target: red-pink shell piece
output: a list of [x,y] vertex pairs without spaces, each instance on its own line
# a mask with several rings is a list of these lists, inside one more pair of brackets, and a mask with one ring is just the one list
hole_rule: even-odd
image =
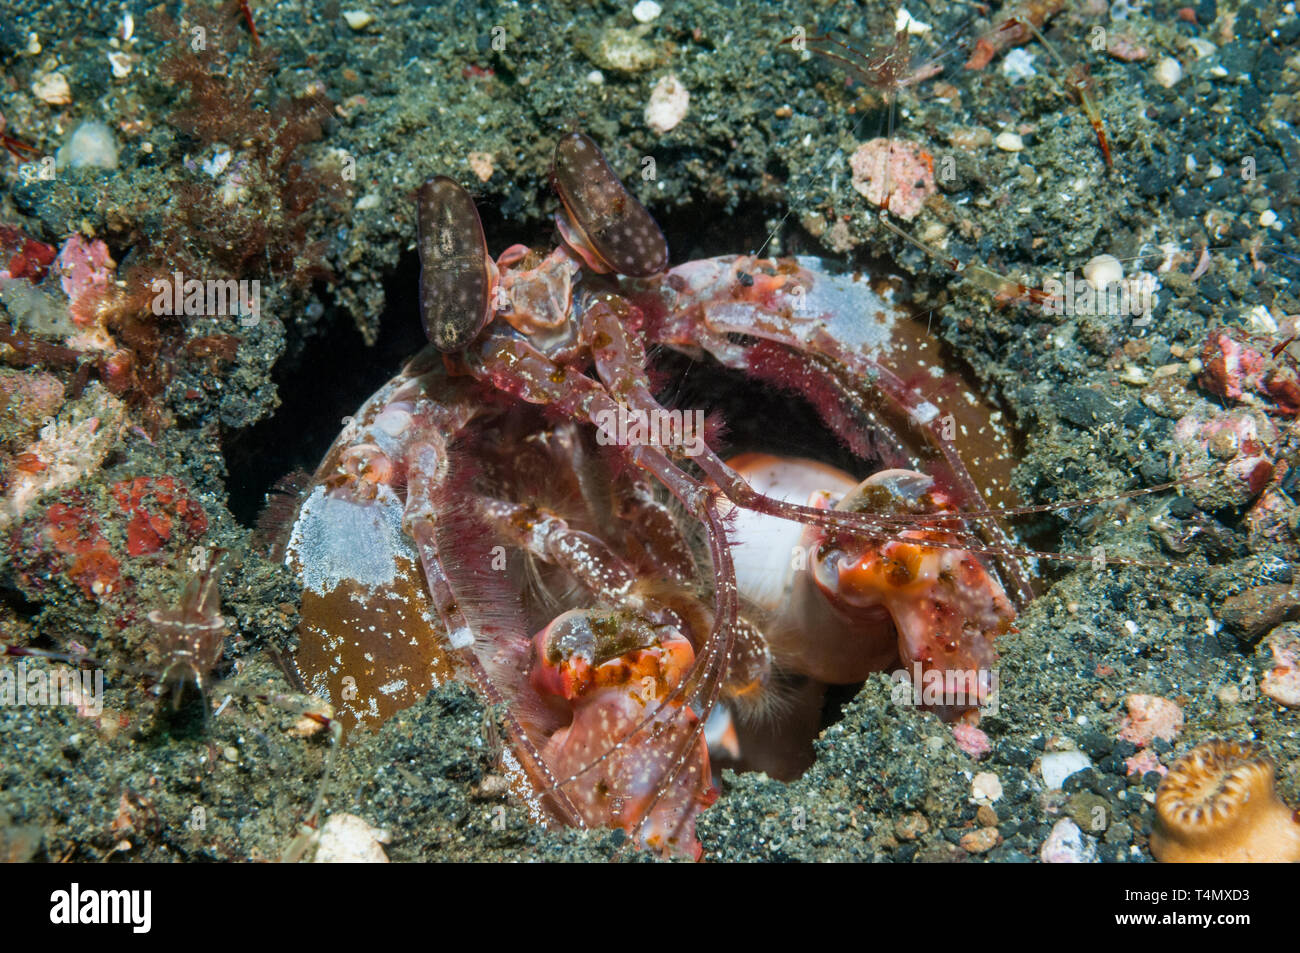
[[493,271],[480,219],[471,196],[456,181],[444,176],[437,176],[424,182],[417,193],[420,269],[420,314],[427,338],[439,351],[450,352],[462,350],[472,342],[490,319]]
[[578,228],[596,255],[614,272],[633,277],[646,277],[662,272],[668,265],[668,247],[662,232],[648,212],[620,181],[595,143],[584,134],[574,132],[562,138],[557,146],[554,162],[554,179],[557,191],[571,220]]

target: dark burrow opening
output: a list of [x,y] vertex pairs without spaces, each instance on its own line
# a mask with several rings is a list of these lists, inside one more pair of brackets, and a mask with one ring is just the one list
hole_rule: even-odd
[[[426,343],[418,318],[418,258],[408,252],[384,283],[386,299],[375,346],[367,347],[349,314],[330,308],[305,340],[293,343],[271,373],[282,402],[271,416],[244,430],[226,435],[223,447],[228,469],[229,508],[243,526],[254,526],[271,490],[285,476],[296,471],[313,472],[342,427],[342,419],[352,413]],[[731,210],[720,206],[697,206],[665,216],[654,208],[672,251],[673,262],[755,250],[764,244],[777,212],[756,201]],[[496,205],[482,204],[479,209],[490,250],[495,254],[521,240],[539,249],[553,247],[558,238],[550,221],[523,225],[506,220]],[[787,254],[816,253],[816,241],[788,221],[783,232]]]

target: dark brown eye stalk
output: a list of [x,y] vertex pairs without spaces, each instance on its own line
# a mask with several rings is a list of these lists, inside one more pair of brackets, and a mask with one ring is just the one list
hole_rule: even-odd
[[492,289],[496,280],[496,268],[488,253],[480,219],[471,196],[455,181],[445,176],[436,176],[421,184],[417,197],[418,245],[421,265],[420,284],[420,313],[426,337],[441,352],[463,351],[478,335],[492,316]]
[[564,206],[565,214],[557,217],[557,224],[565,241],[595,270],[637,277],[647,277],[664,271],[668,264],[668,247],[662,232],[648,212],[620,181],[595,143],[584,134],[576,132],[563,137],[557,145],[554,161],[554,184]]

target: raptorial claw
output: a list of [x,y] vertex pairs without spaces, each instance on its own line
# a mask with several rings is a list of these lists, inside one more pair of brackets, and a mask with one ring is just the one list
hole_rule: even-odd
[[686,853],[697,859],[702,851],[693,831],[696,812],[717,800],[718,792],[712,783],[706,744],[702,736],[696,741],[690,763],[678,769],[669,788],[661,793],[657,786],[676,760],[679,747],[695,728],[699,718],[689,707],[673,698],[674,691],[690,670],[695,656],[689,641],[670,627],[656,627],[628,613],[575,609],[558,617],[535,637],[531,683],[545,700],[564,703],[572,720],[552,733],[542,755],[559,778],[577,774],[570,796],[586,822],[594,827],[621,827],[646,845],[667,855]]
[[668,263],[668,247],[661,230],[641,203],[630,193],[610,167],[603,154],[593,141],[582,133],[574,132],[562,138],[557,146],[554,162],[554,183],[568,216],[556,217],[562,236],[594,271],[613,272],[634,277],[647,277],[665,271]]
[[[940,529],[901,530],[885,541],[823,539],[813,562],[813,576],[818,586],[839,610],[851,616],[864,613],[873,619],[883,607],[897,629],[899,659],[909,668],[965,675],[971,690],[960,699],[944,699],[934,706],[944,718],[985,704],[996,654],[994,640],[1009,628],[1016,615],[1002,588],[974,554],[950,547],[938,548],[926,543],[952,543],[951,535]],[[894,515],[942,512],[951,508],[924,473],[891,469],[871,476],[836,506],[840,511],[861,509]]]
[[477,337],[492,316],[492,296],[496,278],[496,268],[489,255],[480,219],[471,196],[453,180],[444,175],[426,180],[419,189],[417,204],[419,235],[418,246],[421,265],[420,284],[420,312],[425,335],[441,352],[461,351]]

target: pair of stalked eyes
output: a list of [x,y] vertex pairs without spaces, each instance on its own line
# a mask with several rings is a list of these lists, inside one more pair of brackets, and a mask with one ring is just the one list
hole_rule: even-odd
[[[471,344],[492,316],[492,299],[495,270],[489,255],[479,215],[469,194],[455,180],[439,175],[424,182],[418,193],[419,254],[421,263],[420,311],[427,338],[441,351],[458,351]],[[647,277],[665,270],[669,253],[664,236],[648,212],[620,181],[595,143],[583,133],[570,133],[558,143],[554,160],[554,182],[566,215],[597,269],[635,277]]]

